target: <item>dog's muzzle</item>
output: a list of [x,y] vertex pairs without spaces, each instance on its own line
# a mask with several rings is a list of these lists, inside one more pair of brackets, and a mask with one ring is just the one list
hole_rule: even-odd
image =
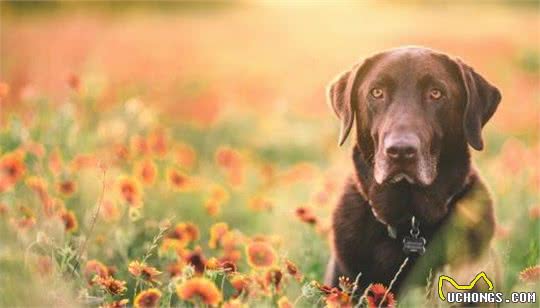
[[416,135],[412,133],[392,133],[385,137],[375,156],[375,179],[377,183],[396,183],[404,180],[411,184],[419,184],[425,186],[431,184],[435,177],[435,165],[434,160],[429,154],[422,150],[422,144],[420,138]]

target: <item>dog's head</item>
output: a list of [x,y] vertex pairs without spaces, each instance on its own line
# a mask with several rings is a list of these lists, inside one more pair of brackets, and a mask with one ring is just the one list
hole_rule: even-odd
[[384,52],[371,57],[338,76],[328,87],[328,100],[341,122],[339,145],[344,143],[356,118],[358,143],[361,147],[366,158],[373,166],[373,177],[378,184],[392,183],[405,180],[412,184],[427,186],[434,182],[438,172],[438,165],[444,154],[444,144],[469,144],[478,151],[483,148],[481,129],[495,112],[501,97],[499,90],[490,84],[470,67],[460,61],[426,48],[408,47]]

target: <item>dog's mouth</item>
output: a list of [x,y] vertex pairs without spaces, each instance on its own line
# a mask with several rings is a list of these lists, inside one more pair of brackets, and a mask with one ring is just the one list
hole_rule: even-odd
[[414,184],[416,183],[416,179],[415,178],[404,173],[399,173],[395,175],[387,178],[386,182],[393,184],[398,183],[402,181],[405,181],[409,183],[410,184]]
[[437,174],[435,159],[423,158],[419,159],[416,163],[407,165],[394,164],[383,158],[375,160],[374,175],[375,181],[380,185],[389,185],[404,182],[413,185],[428,186],[433,182]]
[[378,181],[376,176],[377,183],[386,185],[391,184],[396,184],[401,182],[411,184],[411,185],[420,183],[417,175],[416,168],[404,168],[399,166],[395,166],[389,165],[387,172],[383,172],[383,178]]

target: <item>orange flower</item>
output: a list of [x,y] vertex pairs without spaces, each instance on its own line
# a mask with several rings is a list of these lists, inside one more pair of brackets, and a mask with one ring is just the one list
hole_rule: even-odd
[[104,278],[110,275],[108,268],[104,264],[97,260],[93,259],[94,260],[90,260],[86,263],[84,271],[84,275],[87,279],[89,283],[91,283],[94,276],[99,276],[103,278]]
[[222,308],[247,308],[248,306],[240,301],[239,299],[232,299],[226,302],[222,305]]
[[529,217],[534,220],[536,219],[540,219],[540,205],[538,205],[531,207],[529,210]]
[[145,290],[138,294],[135,298],[134,303],[134,307],[139,308],[150,308],[157,307],[159,306],[159,302],[162,295],[162,294],[158,289],[154,288],[150,288],[150,289]]
[[170,277],[175,277],[181,274],[184,267],[185,266],[181,263],[183,262],[175,262],[167,265],[167,272],[169,273]]
[[297,266],[291,261],[290,260],[286,260],[285,263],[288,274],[294,277],[297,281],[301,281],[302,279],[302,275],[299,270]]
[[237,248],[238,245],[242,244],[243,240],[243,239],[242,235],[236,232],[232,231],[225,233],[221,239],[221,246],[222,246],[224,250],[229,250]]
[[176,290],[177,294],[182,300],[186,301],[190,301],[196,303],[201,302],[208,305],[216,305],[222,301],[222,295],[214,283],[206,278],[200,277],[195,277],[185,281],[177,286]]
[[521,281],[526,282],[536,282],[540,281],[540,265],[536,265],[536,266],[529,267],[520,272],[519,277]]
[[121,144],[118,144],[114,146],[113,153],[117,161],[122,162],[127,162],[130,156],[129,148],[125,145]]
[[60,173],[62,169],[63,161],[60,151],[56,148],[49,154],[48,161],[48,167],[52,173],[53,175],[58,176]]
[[67,83],[70,88],[76,91],[79,91],[81,86],[79,77],[78,76],[74,74],[70,74],[67,79]]
[[140,136],[132,136],[130,144],[131,144],[131,148],[134,153],[140,155],[147,155],[150,151],[150,147],[147,141],[144,137]]
[[223,262],[230,262],[237,263],[242,257],[242,252],[238,250],[234,249],[225,249],[223,252],[223,254],[221,258],[220,256],[220,261]]
[[181,240],[185,240],[189,242],[196,241],[199,237],[199,232],[198,227],[194,224],[190,222],[181,222],[183,223],[178,223],[173,230],[169,233],[169,237]]
[[10,88],[8,84],[4,82],[0,82],[0,100],[1,100],[7,97],[9,93]]
[[142,191],[139,183],[135,179],[128,177],[120,177],[118,180],[118,188],[121,196],[125,202],[134,207],[140,207],[141,203],[142,195]]
[[204,206],[209,216],[214,217],[218,215],[220,213],[221,209],[221,204],[215,200],[209,199],[204,204]]
[[175,251],[178,255],[182,255],[186,249],[187,244],[190,243],[184,240],[180,240],[173,238],[164,238],[161,245],[160,249],[162,252],[166,252],[170,250]]
[[176,154],[175,159],[176,157],[176,163],[183,168],[188,170],[192,168],[195,163],[197,158],[195,150],[190,146],[186,144],[181,143],[176,145]]
[[226,223],[222,222],[212,225],[212,226],[210,230],[210,234],[209,247],[213,249],[217,248],[217,245],[221,243],[220,242],[224,235],[229,232],[229,227]]
[[102,207],[100,213],[102,217],[103,217],[105,221],[114,221],[118,219],[120,215],[120,211],[116,203],[110,200],[104,200],[102,204]]
[[277,258],[275,253],[271,245],[265,242],[257,241],[253,241],[248,244],[246,248],[247,260],[248,264],[252,267],[257,269],[271,267],[275,262]]
[[310,284],[316,288],[326,296],[327,295],[331,294],[336,288],[333,288],[327,285],[319,283],[320,282],[313,280]]
[[334,288],[332,293],[331,293],[327,296],[325,300],[328,308],[352,308],[352,304],[350,295],[335,288]]
[[508,237],[510,233],[510,229],[507,227],[500,224],[496,224],[495,229],[495,237],[499,239],[504,239]]
[[129,300],[127,299],[123,299],[121,300],[115,301],[103,304],[104,305],[99,306],[99,308],[127,308],[128,306]]
[[143,184],[148,186],[152,185],[155,181],[157,173],[157,168],[155,164],[152,160],[148,159],[141,161],[137,164],[134,166],[136,176],[141,180]]
[[7,214],[8,210],[8,208],[6,204],[2,203],[0,203],[0,216],[5,216]]
[[206,260],[204,256],[200,247],[196,247],[193,251],[186,253],[183,257],[183,259],[185,263],[190,265],[194,268],[196,273],[201,274],[204,272],[206,264]]
[[150,134],[148,138],[148,142],[151,150],[155,154],[159,156],[164,156],[167,152],[168,147],[167,144],[167,137],[163,129],[159,129]]
[[179,255],[183,252],[184,248],[188,246],[192,242],[198,239],[199,235],[199,231],[196,225],[190,222],[182,222],[184,223],[179,223],[168,233],[163,241],[161,246],[161,250],[166,251],[172,249],[176,251]]
[[280,290],[283,274],[279,268],[272,268],[268,270],[267,270],[264,277],[264,281],[266,286],[270,286],[275,288],[276,292],[279,292]]
[[140,277],[144,280],[151,283],[159,283],[157,279],[156,280],[157,276],[161,274],[162,273],[155,268],[156,267],[148,266],[146,263],[137,261],[132,261],[128,266],[128,270],[132,275],[136,277]]
[[277,302],[278,308],[292,308],[294,307],[287,297],[286,296],[282,296]]
[[204,205],[209,215],[214,217],[218,215],[221,210],[221,206],[229,199],[229,194],[222,186],[218,185],[213,185],[210,189],[209,196]]
[[239,152],[235,150],[228,147],[223,146],[218,148],[215,155],[215,159],[218,166],[222,168],[227,174],[228,179],[232,186],[240,186],[243,181],[243,164],[241,156]]
[[251,278],[243,274],[238,273],[234,273],[230,278],[230,282],[233,287],[236,291],[236,292],[234,296],[236,297],[243,293],[249,293],[249,288],[252,282]]
[[335,308],[347,308],[352,307],[351,298],[349,294],[335,287],[331,287],[320,283],[316,281],[311,281],[311,285],[318,289],[322,293],[325,298],[326,303],[328,307]]
[[219,203],[226,203],[229,198],[229,194],[226,189],[222,186],[217,184],[211,186],[209,195],[209,199],[213,200]]
[[221,262],[219,266],[225,273],[229,273],[228,274],[237,272],[237,267],[235,263],[229,260],[224,260],[226,261]]
[[11,221],[16,227],[22,230],[32,228],[36,223],[36,218],[32,216],[24,216],[22,217],[17,219],[13,218]]
[[56,213],[61,213],[65,211],[65,205],[63,201],[59,199],[55,198],[46,197],[42,202],[43,210],[46,216],[50,217],[54,215]]
[[[375,307],[379,307],[387,290],[385,286],[379,283],[372,285],[367,294],[366,298],[369,308]],[[392,292],[388,292],[385,300],[382,304],[383,307],[395,307],[396,302],[394,298],[394,294]]]
[[274,182],[275,178],[275,170],[274,166],[268,163],[265,163],[259,170],[260,174],[264,180],[265,185],[266,184],[270,184]]
[[242,168],[241,167],[230,170],[228,173],[228,180],[231,186],[234,187],[238,188],[239,187],[243,184],[244,180],[244,173]]
[[306,181],[312,179],[316,176],[317,172],[317,167],[311,164],[307,163],[298,163],[290,168],[282,175],[282,179],[284,183],[292,183],[302,181]]
[[74,232],[76,231],[78,227],[78,223],[75,215],[73,211],[67,210],[65,210],[60,213],[60,217],[62,220],[64,224],[65,230],[67,232]]
[[73,181],[69,180],[65,180],[60,182],[57,184],[57,190],[62,194],[65,196],[69,196],[73,194],[76,190],[76,185]]
[[30,176],[25,180],[26,185],[36,193],[42,202],[46,201],[48,198],[48,194],[47,189],[48,191],[47,183],[43,178],[35,176]]
[[184,173],[179,170],[174,168],[170,168],[167,172],[167,179],[170,186],[171,187],[179,191],[188,191],[192,189],[194,185],[194,183],[192,179]]
[[74,157],[70,164],[72,169],[76,171],[80,170],[84,168],[94,168],[98,166],[98,160],[94,155],[90,154],[78,154],[78,155]]
[[207,260],[205,265],[206,269],[211,270],[215,270],[219,269],[219,262],[216,257],[212,257]]
[[296,216],[302,221],[309,224],[316,224],[317,222],[317,217],[312,213],[311,209],[310,209],[306,207],[298,207],[296,210]]
[[265,198],[260,196],[258,196],[251,198],[251,199],[248,203],[249,208],[254,210],[257,211],[268,211],[272,209],[273,205],[271,201]]
[[239,152],[235,150],[230,148],[231,147],[222,146],[217,149],[215,156],[216,163],[221,167],[226,169],[230,169],[237,168],[241,165],[241,157]]
[[125,286],[126,282],[125,281],[117,280],[110,276],[104,277],[98,276],[94,276],[92,282],[96,283],[100,288],[106,291],[112,295],[120,295],[125,292],[127,288]]
[[243,239],[241,235],[236,232],[228,232],[221,238],[221,244],[223,248],[223,255],[220,261],[229,261],[235,263],[241,258],[241,252],[236,248],[243,243]]
[[502,163],[503,173],[505,170],[507,174],[512,175],[518,174],[520,172],[527,166],[530,160],[529,156],[533,153],[528,152],[525,144],[521,141],[516,138],[508,138],[501,147],[499,159]]
[[330,195],[328,192],[324,191],[319,191],[315,193],[313,197],[314,203],[315,203],[320,206],[323,206],[329,203],[330,199]]
[[19,151],[6,154],[0,157],[0,192],[5,191],[14,186],[17,181],[22,178],[25,172],[24,157],[24,153]]

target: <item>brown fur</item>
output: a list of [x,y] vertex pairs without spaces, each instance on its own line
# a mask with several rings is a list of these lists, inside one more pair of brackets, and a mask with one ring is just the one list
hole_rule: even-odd
[[[406,256],[402,251],[402,238],[409,233],[410,220],[413,215],[420,221],[421,235],[427,239],[427,251],[422,257],[412,260],[399,277],[393,291],[399,291],[406,280],[412,283],[425,282],[428,272],[438,270],[447,264],[463,264],[478,258],[488,247],[493,234],[495,221],[491,199],[485,186],[471,165],[468,144],[479,151],[483,146],[481,129],[495,111],[500,99],[500,92],[466,65],[443,54],[425,48],[404,48],[377,54],[338,77],[329,87],[329,100],[341,123],[340,145],[344,141],[356,120],[356,142],[353,149],[353,173],[349,178],[333,215],[333,254],[327,269],[326,283],[336,287],[338,276],[347,276],[354,280],[360,272],[360,292],[371,283],[389,284]],[[417,182],[378,183],[374,178],[374,167],[384,136],[395,132],[383,130],[404,117],[408,117],[405,124],[417,121],[416,126],[401,128],[419,135],[430,159],[436,159],[437,163],[433,182],[421,184]],[[396,89],[427,73],[431,74],[445,85],[446,94],[443,102],[425,104],[422,89],[410,87],[394,91],[386,105],[371,102],[367,92],[374,79],[383,74],[390,74]],[[386,224],[398,229],[398,239],[389,237]]]

